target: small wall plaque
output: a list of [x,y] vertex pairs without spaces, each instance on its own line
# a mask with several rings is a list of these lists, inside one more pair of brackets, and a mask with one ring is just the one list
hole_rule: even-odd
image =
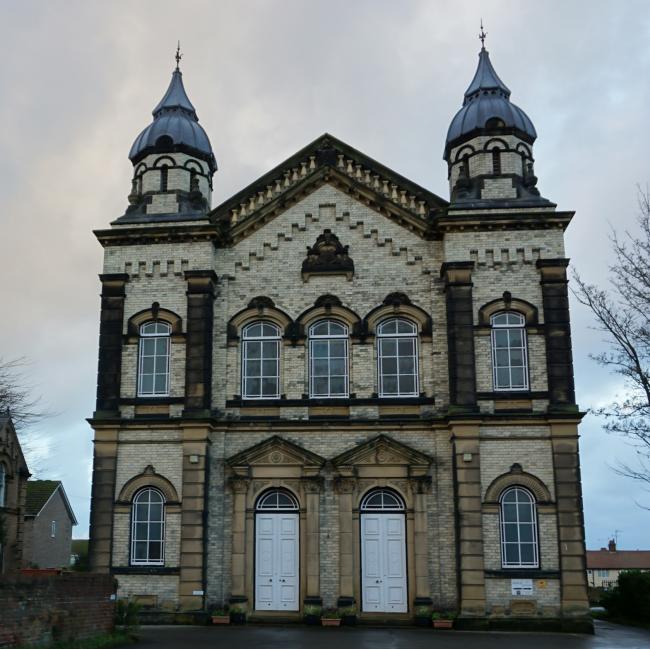
[[532,579],[511,579],[511,589],[512,595],[519,596],[529,596],[533,594],[533,583]]

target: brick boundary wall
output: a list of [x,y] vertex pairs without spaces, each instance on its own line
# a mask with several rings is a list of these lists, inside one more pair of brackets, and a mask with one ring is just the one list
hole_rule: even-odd
[[114,578],[110,575],[89,573],[37,574],[3,576],[0,580],[0,648],[44,644],[54,641],[80,639],[112,632],[114,625],[114,601],[110,598],[114,591]]

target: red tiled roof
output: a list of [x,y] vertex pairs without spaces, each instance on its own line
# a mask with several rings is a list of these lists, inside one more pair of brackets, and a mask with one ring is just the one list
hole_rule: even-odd
[[622,551],[618,550],[614,551],[605,550],[591,551],[587,550],[586,555],[587,569],[639,569],[650,570],[650,551]]

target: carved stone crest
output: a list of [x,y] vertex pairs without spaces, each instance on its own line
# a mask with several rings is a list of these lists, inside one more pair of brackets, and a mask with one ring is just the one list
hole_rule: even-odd
[[343,246],[336,235],[329,229],[325,229],[321,235],[319,235],[313,246],[307,248],[307,256],[302,264],[302,270],[303,278],[307,279],[311,274],[345,274],[350,280],[354,273],[354,265],[353,261],[348,254],[348,246]]

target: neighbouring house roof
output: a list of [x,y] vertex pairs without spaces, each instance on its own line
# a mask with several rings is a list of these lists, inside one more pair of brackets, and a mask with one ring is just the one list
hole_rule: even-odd
[[77,525],[77,520],[69,502],[61,481],[49,480],[32,480],[27,482],[27,489],[25,511],[25,517],[37,517],[56,492],[59,491],[61,495],[73,525]]
[[9,477],[13,475],[14,469],[20,475],[27,478],[31,475],[28,469],[12,419],[9,413],[3,413],[0,416],[0,457],[4,456],[6,461],[10,462],[8,468]]
[[639,550],[633,551],[611,551],[604,549],[594,551],[586,551],[586,557],[587,569],[605,569],[622,570],[635,569],[650,570],[650,551],[643,551]]

